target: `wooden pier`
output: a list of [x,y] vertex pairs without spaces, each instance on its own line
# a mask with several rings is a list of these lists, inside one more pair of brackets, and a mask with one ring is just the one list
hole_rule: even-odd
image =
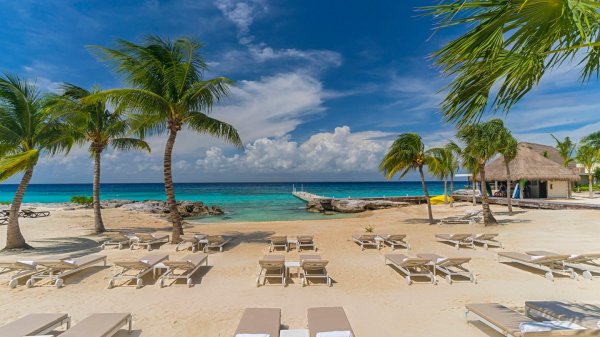
[[315,194],[303,191],[298,191],[294,188],[292,192],[292,195],[297,198],[306,202],[310,202],[314,200],[342,200],[346,199],[374,201],[373,200],[393,201],[398,202],[405,202],[415,204],[419,204],[426,203],[427,199],[423,196],[402,196],[380,197],[360,197],[354,198],[350,197],[346,198],[340,198],[320,196]]
[[320,196],[310,193],[302,191],[293,191],[292,194],[293,196],[306,202],[309,202],[313,200],[319,199],[320,200],[327,199],[331,199],[333,198],[329,198]]

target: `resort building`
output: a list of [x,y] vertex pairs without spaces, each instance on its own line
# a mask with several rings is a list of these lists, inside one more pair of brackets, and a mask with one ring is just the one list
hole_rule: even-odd
[[[562,166],[563,161],[558,151],[552,147],[540,144],[521,142],[518,146],[518,153],[515,159],[509,163],[511,182],[511,189],[509,193],[515,198],[569,198],[571,184],[580,181],[580,176],[576,171],[576,167],[574,163],[567,167]],[[491,187],[495,189],[494,196],[506,196],[507,169],[503,158],[499,157],[486,166],[486,179],[488,183],[495,183]]]

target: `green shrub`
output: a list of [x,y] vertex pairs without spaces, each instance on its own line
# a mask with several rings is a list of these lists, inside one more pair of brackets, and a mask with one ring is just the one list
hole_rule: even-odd
[[12,203],[9,201],[0,201],[0,205],[9,205]]
[[[579,192],[587,192],[589,191],[589,187],[586,183],[585,185],[579,185],[575,186],[574,191]],[[600,190],[600,185],[593,185],[593,190]]]
[[72,196],[70,200],[73,203],[79,204],[80,205],[91,206],[93,202],[93,197],[81,196]]

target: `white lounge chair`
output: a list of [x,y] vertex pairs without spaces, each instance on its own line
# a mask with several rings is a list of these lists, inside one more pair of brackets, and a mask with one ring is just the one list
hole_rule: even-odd
[[600,334],[598,322],[600,322],[600,306],[595,304],[553,301],[527,301],[525,304],[525,311],[527,315],[531,317],[549,320],[569,321],[595,331],[599,336]]
[[30,314],[20,318],[0,327],[0,336],[5,337],[42,336],[40,335],[45,335],[58,328],[64,325],[68,328],[70,327],[71,318],[67,314],[57,313],[37,313],[33,314]]
[[498,255],[499,262],[503,260],[509,262],[516,263],[536,269],[540,270],[545,272],[545,277],[552,282],[554,278],[554,274],[565,275],[573,279],[576,279],[576,274],[572,268],[565,267],[564,262],[570,255],[561,255],[555,254],[545,255],[544,252],[528,252],[531,253],[538,253],[541,255],[532,255],[515,252],[500,252]]
[[430,260],[425,258],[415,258],[400,254],[385,254],[385,264],[394,266],[398,269],[405,275],[405,279],[408,285],[411,285],[416,277],[426,278],[430,280],[429,283],[436,284],[436,279],[434,274],[430,268]]
[[114,266],[122,268],[114,274],[109,282],[108,288],[110,289],[114,287],[117,280],[125,279],[127,283],[135,279],[136,283],[136,287],[139,288],[143,286],[143,282],[142,277],[148,273],[153,272],[155,278],[156,276],[156,271],[155,267],[160,263],[168,259],[170,257],[166,254],[153,254],[145,256],[140,259],[134,260],[118,261],[114,262]]
[[62,337],[111,337],[121,330],[123,326],[127,326],[128,332],[130,335],[132,328],[132,316],[128,313],[96,313],[89,316],[76,324],[65,332],[59,335]]
[[322,260],[319,255],[300,255],[300,265],[302,276],[302,286],[305,286],[309,284],[309,280],[316,279],[324,279],[328,287],[332,287],[332,282],[331,278],[328,274],[326,267],[328,264],[328,260]]
[[286,275],[285,258],[283,255],[267,255],[259,260],[259,268],[260,268],[256,282],[256,286],[265,285],[268,279],[280,279],[283,286],[287,285],[286,279]]
[[444,242],[453,244],[458,250],[461,246],[473,248],[474,250],[474,246],[472,238],[472,234],[458,233],[460,234],[436,234],[435,236],[439,242]]
[[188,234],[180,236],[181,240],[176,246],[175,249],[176,252],[180,250],[182,246],[190,245],[186,249],[191,247],[192,253],[201,250],[202,245],[202,241],[206,238],[206,234],[194,233],[192,234]]
[[[593,278],[594,274],[600,274],[600,263],[596,261],[600,260],[600,253],[585,253],[583,254],[572,254],[567,257],[563,262],[564,266],[581,272],[583,277],[590,280]],[[527,255],[538,256],[542,255],[545,256],[553,256],[562,255],[553,252],[545,251],[530,251],[525,253],[529,254]]]
[[397,245],[398,246],[408,249],[410,249],[410,245],[405,241],[407,235],[403,234],[381,234],[377,236],[383,241],[383,243],[388,245],[394,250],[395,250]]
[[278,248],[282,249],[287,252],[289,251],[288,241],[287,236],[281,235],[276,235],[278,236],[274,236],[270,237],[269,252],[272,252],[278,249]]
[[28,261],[23,260],[19,261],[0,261],[0,280],[6,281],[9,287],[13,289],[17,287],[19,279],[28,277],[36,273],[37,273],[37,265],[35,261]]
[[356,243],[360,245],[361,250],[365,250],[365,246],[371,246],[375,247],[379,250],[379,242],[376,240],[377,236],[376,234],[356,234],[352,236],[352,240]]
[[472,224],[477,223],[481,221],[481,215],[480,217],[481,210],[469,210],[471,211],[466,211],[464,215],[460,216],[453,216],[445,217],[441,219],[439,224]]
[[314,240],[314,236],[312,235],[298,235],[297,238],[297,248],[299,252],[303,249],[308,248],[313,249],[316,253],[317,249],[318,249]]
[[211,249],[219,249],[220,253],[224,251],[224,247],[227,243],[231,241],[231,238],[226,236],[218,235],[208,235],[205,239],[205,243],[204,250],[205,254],[207,252]]
[[162,263],[169,269],[159,278],[159,285],[161,288],[165,286],[168,280],[173,280],[173,284],[178,279],[186,279],[186,283],[189,287],[193,287],[192,276],[202,266],[208,266],[208,255],[203,253],[198,254],[190,254],[177,261],[171,260]]
[[325,336],[323,335],[332,336],[337,332],[336,336],[343,336],[356,337],[343,308],[341,307],[324,307],[320,308],[309,308],[307,311],[309,334],[310,337]]
[[474,274],[463,265],[471,261],[471,257],[445,257],[435,254],[417,254],[417,257],[422,258],[429,259],[434,269],[434,276],[438,277],[436,273],[438,271],[444,274],[446,281],[450,284],[454,281],[452,277],[466,278],[468,282],[476,283],[476,279]]
[[132,236],[132,241],[130,245],[130,249],[134,250],[133,249],[137,247],[145,247],[148,251],[152,251],[152,245],[160,243],[165,243],[169,242],[169,235],[165,234],[143,233],[135,233],[133,237]]
[[123,248],[123,247],[127,245],[127,246],[131,245],[132,241],[132,234],[127,234],[120,232],[107,232],[103,234],[108,238],[108,240],[102,243],[101,248],[104,249],[108,246],[117,246],[119,250]]
[[473,234],[471,237],[472,242],[475,243],[481,244],[486,250],[490,247],[496,247],[504,249],[503,244],[496,239],[499,235],[500,234],[494,233],[481,233],[479,234]]
[[44,284],[51,283],[57,288],[61,288],[64,283],[63,278],[70,275],[97,264],[101,262],[106,266],[106,256],[102,255],[87,255],[82,257],[70,258],[65,258],[57,260],[36,260],[38,272],[32,275],[25,285],[29,288],[33,287],[37,281],[45,281]]
[[281,310],[273,308],[246,308],[235,332],[234,337],[241,336],[260,336],[279,337],[280,335],[281,319]]

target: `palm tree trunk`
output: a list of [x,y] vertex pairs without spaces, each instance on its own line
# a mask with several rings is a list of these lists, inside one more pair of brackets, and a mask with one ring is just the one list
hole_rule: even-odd
[[26,170],[17,189],[11,205],[9,218],[9,222],[7,226],[7,233],[6,246],[3,250],[20,249],[31,249],[32,247],[27,244],[21,232],[18,220],[23,198],[33,174],[33,168]]
[[448,204],[447,191],[447,177],[444,177],[444,204]]
[[472,192],[473,190],[472,197],[472,205],[475,206],[476,206],[477,202],[476,195],[476,183],[475,174],[472,174]]
[[173,225],[172,232],[172,243],[178,243],[181,241],[180,237],[183,233],[182,221],[177,206],[172,175],[172,153],[178,131],[170,127],[164,155],[164,176],[165,190],[167,197],[167,201],[170,211],[171,220]]
[[454,175],[453,173],[451,177],[450,190],[450,207],[453,207],[453,199],[454,181]]
[[[588,175],[589,194],[589,198],[593,198],[593,175],[590,173]],[[587,171],[589,172],[591,172],[591,170]]]
[[429,194],[426,185],[423,172],[422,166],[419,166],[419,172],[422,185],[427,204],[428,210],[429,221],[430,225],[434,225],[434,222],[432,214],[431,204]]
[[524,198],[524,192],[525,182],[522,178],[519,182],[520,186],[520,191],[519,196],[520,194],[520,199],[523,200]]
[[506,163],[505,161],[506,166],[507,176],[507,186],[506,190],[507,196],[507,201],[508,211],[510,215],[513,215],[512,203],[511,192],[511,176],[510,172],[509,163]]
[[95,233],[98,234],[105,232],[106,230],[104,226],[102,217],[101,213],[100,194],[100,187],[101,165],[101,154],[102,150],[94,150],[94,155],[95,159],[94,166],[93,191],[93,203],[94,215],[95,229]]
[[480,178],[481,184],[482,199],[483,217],[485,226],[497,224],[497,220],[494,217],[492,213],[489,205],[489,201],[486,188],[484,184],[485,184],[485,164],[480,164]]

